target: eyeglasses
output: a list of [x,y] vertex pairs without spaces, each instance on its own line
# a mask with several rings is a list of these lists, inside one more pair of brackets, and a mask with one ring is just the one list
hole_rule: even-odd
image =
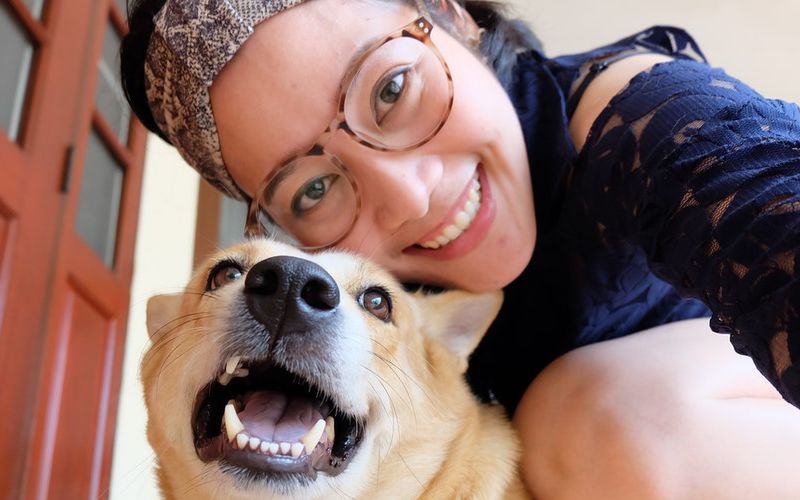
[[245,233],[246,237],[271,236],[285,239],[302,248],[312,250],[333,246],[348,235],[359,215],[361,204],[358,186],[343,162],[324,148],[336,130],[342,130],[358,143],[378,151],[407,151],[421,146],[433,138],[446,122],[453,104],[453,82],[448,66],[429,37],[433,26],[425,17],[421,17],[372,46],[358,58],[345,75],[335,119],[308,150],[285,161],[262,180],[249,205]]

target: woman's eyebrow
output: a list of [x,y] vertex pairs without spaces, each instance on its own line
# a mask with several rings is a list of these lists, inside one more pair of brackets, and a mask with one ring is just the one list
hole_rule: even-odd
[[269,204],[272,200],[279,184],[290,175],[290,173],[295,169],[291,168],[281,168],[275,175],[268,186],[266,191],[263,196],[265,202]]
[[368,39],[355,50],[351,56],[341,77],[338,86],[340,95],[347,90],[343,87],[350,81],[346,81],[347,77],[352,74],[355,65],[359,63],[366,53],[376,46],[381,39],[387,38],[387,35],[382,35],[380,36],[376,36]]

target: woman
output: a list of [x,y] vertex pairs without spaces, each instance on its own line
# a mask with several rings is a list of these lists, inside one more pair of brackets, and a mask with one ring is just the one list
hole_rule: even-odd
[[[306,249],[337,247],[365,254],[409,282],[477,290],[505,287],[507,300],[499,318],[472,359],[468,378],[478,395],[506,406],[524,438],[524,478],[537,497],[791,497],[800,485],[788,470],[800,440],[800,416],[786,401],[800,402],[797,337],[795,250],[800,242],[795,220],[798,186],[793,172],[800,161],[800,114],[796,107],[762,98],[741,83],[706,65],[696,43],[680,29],[656,27],[586,53],[553,59],[542,56],[535,38],[521,23],[504,20],[497,6],[487,2],[375,0],[254,0],[237,2],[140,0],[130,11],[131,30],[122,47],[123,80],[131,106],[147,127],[171,142],[206,179],[232,196],[252,201],[247,234],[264,234],[261,223]],[[729,333],[737,352],[748,354],[781,394],[707,327],[709,314],[714,331]]]

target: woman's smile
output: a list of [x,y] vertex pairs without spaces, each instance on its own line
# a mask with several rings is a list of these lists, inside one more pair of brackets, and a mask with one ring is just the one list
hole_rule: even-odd
[[405,254],[423,255],[435,258],[449,259],[461,256],[469,252],[483,240],[492,224],[495,213],[495,206],[485,171],[480,164],[443,221],[432,230],[424,235],[418,244],[404,250]]

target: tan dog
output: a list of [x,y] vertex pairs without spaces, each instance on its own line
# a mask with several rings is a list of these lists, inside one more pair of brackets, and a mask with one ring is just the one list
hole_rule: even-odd
[[342,253],[307,254],[272,241],[261,239],[219,253],[198,270],[183,294],[153,297],[148,304],[148,326],[153,344],[143,359],[142,374],[149,417],[148,438],[158,457],[160,486],[166,498],[364,498],[368,499],[453,498],[523,498],[527,496],[518,473],[519,441],[500,408],[478,404],[463,379],[467,358],[500,308],[502,292],[478,295],[455,291],[429,295],[407,293],[389,274],[361,259]]

